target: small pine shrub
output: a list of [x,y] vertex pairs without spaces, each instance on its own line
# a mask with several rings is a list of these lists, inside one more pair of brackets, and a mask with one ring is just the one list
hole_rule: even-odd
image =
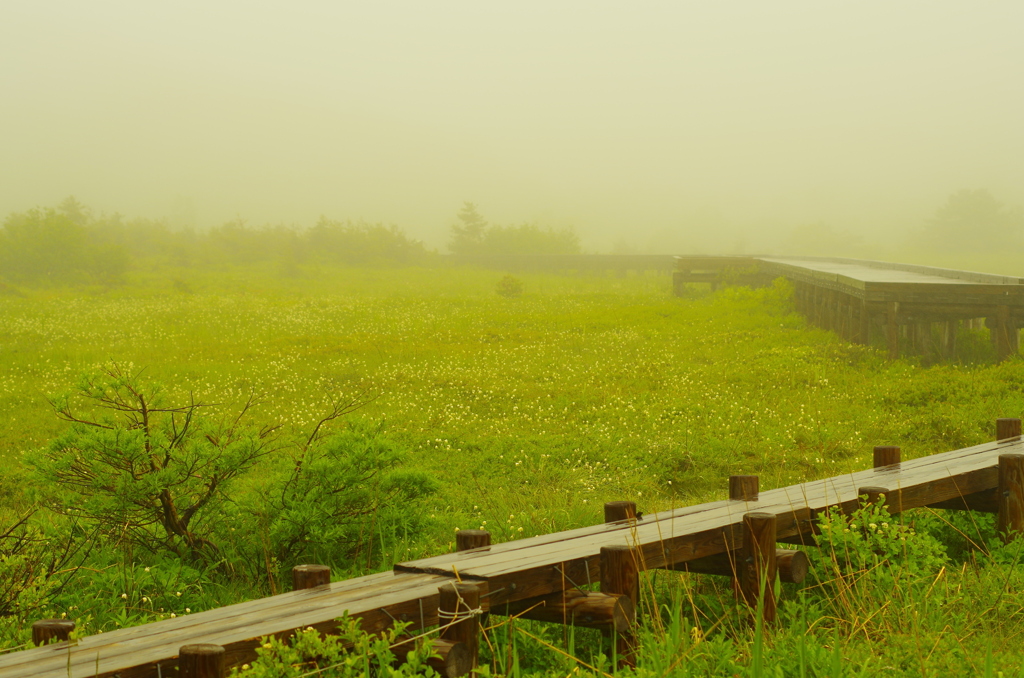
[[496,293],[500,296],[507,298],[517,298],[521,296],[523,292],[523,284],[521,280],[511,275],[506,275],[496,284]]

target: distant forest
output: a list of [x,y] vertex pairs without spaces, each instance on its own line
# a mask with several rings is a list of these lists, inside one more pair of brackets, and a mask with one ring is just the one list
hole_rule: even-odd
[[[439,260],[439,255],[394,225],[332,220],[322,216],[312,227],[250,226],[239,219],[205,231],[170,228],[165,221],[144,218],[128,220],[118,214],[97,216],[71,196],[54,208],[37,208],[8,216],[0,229],[0,282],[32,286],[57,286],[91,284],[118,285],[132,266],[159,264],[182,267],[202,267],[226,264],[241,265],[270,262],[281,264],[283,272],[297,272],[300,265],[434,266]],[[455,254],[553,254],[580,253],[579,238],[571,229],[557,231],[530,224],[515,226],[488,225],[470,202],[465,204],[452,228],[449,249]]]
[[[297,275],[303,266],[435,266],[445,259],[395,225],[333,220],[322,217],[309,228],[279,225],[249,226],[240,218],[207,230],[173,229],[163,220],[95,214],[71,196],[55,207],[37,208],[9,215],[0,226],[0,291],[4,284],[36,287],[123,283],[125,274],[134,267],[161,265],[189,268],[274,263],[284,275]],[[902,243],[887,251],[863,240],[861,234],[835,231],[826,222],[797,226],[773,248],[780,254],[874,258],[948,254],[1024,253],[1024,210],[1003,204],[985,189],[966,189],[955,192],[919,225],[908,225]],[[554,229],[535,223],[500,225],[488,223],[474,203],[466,202],[452,220],[447,250],[470,261],[486,255],[581,254],[580,238],[573,228]],[[687,254],[685,241],[672,240],[683,245],[674,254]]]

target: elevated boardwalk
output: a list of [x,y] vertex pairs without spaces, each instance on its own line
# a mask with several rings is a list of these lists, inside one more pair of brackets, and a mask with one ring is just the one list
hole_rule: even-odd
[[1019,328],[1024,326],[1024,278],[1020,278],[921,266],[836,258],[750,257],[676,257],[675,290],[680,295],[687,282],[706,282],[715,285],[726,280],[756,285],[777,277],[784,277],[795,283],[797,308],[815,324],[834,331],[850,341],[867,344],[878,334],[884,336],[891,358],[897,358],[903,351],[946,358],[955,358],[957,330],[965,320],[973,327],[987,326],[1000,360],[1019,352]]
[[[465,657],[476,656],[476,621],[481,614],[521,614],[525,617],[616,630],[621,654],[628,658],[630,631],[639,600],[637,573],[657,567],[737,577],[743,596],[758,596],[758,581],[774,582],[777,570],[785,581],[800,581],[790,564],[801,553],[777,548],[778,543],[813,545],[817,516],[829,508],[849,512],[861,505],[863,495],[874,499],[883,494],[892,513],[922,506],[996,512],[1000,531],[1024,532],[1024,452],[1019,419],[999,420],[996,442],[901,462],[899,447],[876,447],[874,469],[758,492],[756,476],[736,476],[730,479],[730,499],[666,511],[638,518],[630,501],[607,504],[604,524],[494,545],[487,540],[477,548],[396,565],[393,571],[334,583],[164,621],[0,656],[0,678],[35,676],[47,678],[84,678],[88,677],[157,678],[173,675],[186,646],[202,642],[223,648],[226,667],[251,661],[261,636],[282,636],[309,625],[327,634],[336,629],[335,619],[345,614],[362,619],[365,630],[380,631],[399,619],[422,631],[442,622],[442,637],[459,629],[473,635],[451,636],[441,648],[463,647]],[[774,594],[769,585],[763,614],[774,615]],[[457,602],[446,608],[445,592],[455,591]],[[601,592],[587,592],[589,584],[598,585]]]
[[519,254],[508,254],[504,255],[444,255],[446,261],[456,266],[472,266],[500,271],[558,274],[604,275],[608,273],[624,275],[630,272],[639,273],[655,272],[662,274],[670,274],[674,269],[675,257],[670,255],[622,254],[541,254],[533,255]]

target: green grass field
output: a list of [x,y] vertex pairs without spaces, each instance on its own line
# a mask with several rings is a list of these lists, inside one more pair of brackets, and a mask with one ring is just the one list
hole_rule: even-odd
[[[81,374],[111,359],[142,371],[142,379],[165,384],[170,399],[196,398],[231,410],[253,393],[260,399],[252,417],[302,439],[336,399],[356,398],[366,404],[332,427],[378,427],[403,452],[403,466],[434,477],[438,488],[414,507],[418,519],[374,525],[374,545],[332,557],[336,576],[353,576],[452,548],[455,529],[485,527],[500,542],[600,522],[603,501],[632,498],[646,512],[724,497],[729,474],[758,474],[763,489],[869,467],[873,445],[899,444],[906,459],[990,440],[996,417],[1019,417],[1024,411],[1024,362],[922,366],[910,360],[887,362],[879,349],[853,346],[807,325],[792,309],[788,285],[671,297],[669,277],[581,278],[522,276],[526,293],[510,300],[494,293],[500,273],[462,269],[319,269],[284,278],[271,268],[206,271],[162,269],[140,273],[122,288],[36,292],[0,297],[0,493],[11,516],[37,496],[21,464],[64,430],[47,398],[73,388]],[[944,523],[937,513],[908,517],[942,544],[942,559],[909,558],[898,574],[849,580],[819,575],[804,592],[786,588],[780,629],[754,633],[732,605],[727,585],[663,572],[646,580],[651,595],[640,666],[645,675],[841,675],[948,675],[984,675],[987,662],[1008,676],[1021,660],[1022,579],[1008,550],[964,549],[964,531],[980,544],[994,544],[990,521]],[[111,547],[98,548],[73,585],[36,611],[78,617],[89,632],[195,611],[253,594],[251,586],[225,575]],[[493,671],[561,675],[582,667],[544,644],[566,647],[561,631],[527,624],[518,643],[518,669],[493,659]],[[16,615],[6,631],[8,646],[23,639]],[[589,648],[579,656],[593,667],[602,661]],[[235,492],[256,492],[257,481],[246,481]],[[984,347],[984,335],[962,337]]]

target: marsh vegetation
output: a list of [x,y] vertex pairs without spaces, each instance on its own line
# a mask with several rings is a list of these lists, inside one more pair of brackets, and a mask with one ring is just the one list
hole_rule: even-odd
[[[0,452],[3,456],[4,643],[17,647],[36,617],[68,615],[86,634],[162,619],[281,590],[283,574],[301,559],[325,562],[342,578],[452,549],[456,529],[486,528],[501,542],[599,522],[602,502],[630,497],[648,512],[722,497],[729,474],[757,474],[768,488],[868,467],[873,444],[899,443],[909,458],[989,440],[993,419],[1024,412],[1024,363],[995,363],[980,335],[975,363],[921,366],[911,361],[888,362],[877,348],[847,345],[794,314],[788,284],[670,297],[668,277],[515,277],[520,295],[502,293],[510,284],[497,273],[466,268],[301,266],[296,276],[268,262],[212,268],[163,266],[127,271],[123,285],[91,288],[47,286],[0,298]],[[781,626],[752,635],[726,586],[695,575],[660,573],[648,577],[640,668],[656,675],[746,675],[759,666],[760,675],[829,675],[833,663],[860,676],[902,671],[909,675],[977,675],[991,651],[994,666],[1011,667],[1021,659],[1012,643],[1022,610],[1016,549],[1001,546],[987,517],[918,512],[895,519],[872,516],[860,542],[831,541],[840,558],[816,557],[813,582],[784,593]],[[494,653],[488,661],[496,672],[564,673],[578,666],[565,652],[602,671],[600,638],[524,623],[493,630]]]

